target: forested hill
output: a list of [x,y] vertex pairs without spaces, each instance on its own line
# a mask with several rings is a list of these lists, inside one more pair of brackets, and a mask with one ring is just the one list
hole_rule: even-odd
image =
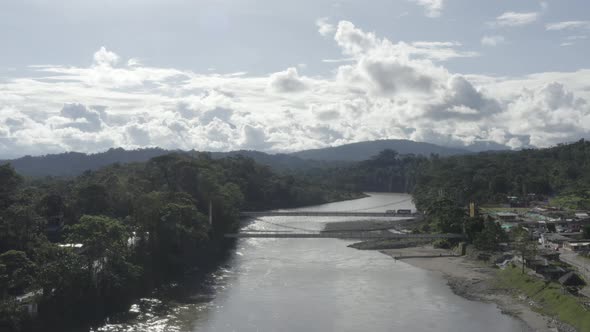
[[[99,153],[90,154],[71,152],[41,156],[28,156],[12,160],[0,161],[0,164],[9,163],[14,167],[19,174],[32,177],[55,176],[77,176],[88,170],[96,170],[102,167],[117,163],[125,164],[135,162],[145,162],[152,158],[174,152],[193,156],[200,153],[195,151],[171,151],[158,148],[150,148],[134,150],[126,150],[118,148]],[[298,170],[318,167],[322,168],[340,166],[347,162],[340,162],[316,160],[308,160],[285,154],[268,154],[264,152],[245,150],[226,152],[210,152],[210,156],[215,159],[238,156],[238,155],[250,158],[260,164],[268,166],[278,171],[291,170]]]
[[505,202],[507,196],[515,196],[521,203],[529,199],[556,197],[556,201],[573,208],[590,209],[590,142],[582,140],[571,144],[561,144],[552,148],[540,149],[529,149],[520,151],[488,153],[442,158],[433,158],[421,164],[413,193],[417,202],[428,201],[430,197],[442,195],[463,204],[469,201],[484,203],[489,202]]
[[[406,140],[377,140],[350,144],[322,149],[306,150],[290,154],[271,154],[258,151],[244,150],[225,152],[210,152],[211,157],[215,159],[240,155],[250,158],[261,164],[269,166],[275,170],[282,171],[298,171],[316,168],[340,167],[355,162],[369,159],[383,150],[388,149],[394,150],[401,154],[411,154],[427,156],[434,154],[445,156],[470,153],[468,150],[438,146],[433,144],[417,142]],[[149,148],[134,150],[127,150],[120,148],[112,148],[105,152],[90,154],[71,152],[41,156],[28,156],[12,160],[0,160],[0,164],[8,162],[22,175],[35,177],[50,176],[77,176],[88,170],[96,170],[102,167],[116,163],[144,162],[152,158],[174,152],[194,155],[200,152],[192,151],[172,151],[159,148]],[[486,144],[479,147],[485,147],[492,148]]]
[[0,161],[0,165],[9,162],[19,174],[26,176],[38,177],[47,176],[76,176],[81,174],[87,170],[96,170],[102,167],[116,163],[144,162],[152,158],[172,152],[158,148],[150,148],[134,150],[125,150],[121,148],[111,149],[105,152],[93,154],[88,154],[76,152],[71,152],[56,154],[50,154],[43,156],[27,156],[17,159]]
[[332,169],[315,169],[302,172],[312,181],[351,190],[406,192],[412,193],[418,205],[439,196],[443,196],[462,205],[470,201],[481,203],[501,202],[505,204],[507,196],[512,196],[522,203],[527,200],[539,198],[558,197],[564,204],[572,207],[590,209],[590,142],[581,141],[545,149],[530,149],[519,151],[500,151],[442,157],[438,156],[427,157],[409,154],[405,155],[392,150],[384,150],[376,156],[349,166]]
[[293,153],[290,155],[306,159],[332,161],[360,161],[370,159],[386,149],[393,150],[400,154],[410,154],[428,156],[432,154],[436,154],[442,156],[458,155],[470,153],[470,151],[464,149],[445,147],[433,144],[408,140],[377,140],[354,143],[338,146],[319,149],[306,150]]

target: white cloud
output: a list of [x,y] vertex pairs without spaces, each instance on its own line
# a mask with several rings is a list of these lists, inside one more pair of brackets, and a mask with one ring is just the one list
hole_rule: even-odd
[[559,22],[551,23],[546,25],[546,30],[549,31],[571,30],[578,29],[590,29],[590,21],[561,21],[563,22]]
[[323,121],[332,121],[337,119],[340,117],[340,113],[337,108],[333,105],[318,105],[314,104],[310,106],[310,111],[318,120]]
[[268,148],[273,144],[269,142],[264,128],[260,127],[255,127],[250,125],[246,125],[242,128],[243,138],[241,142],[241,147],[247,149],[264,150]]
[[373,139],[404,138],[458,146],[487,141],[516,148],[530,145],[547,146],[561,141],[590,136],[589,99],[590,69],[567,73],[544,73],[510,78],[452,73],[442,65],[444,59],[470,55],[460,43],[452,41],[433,41],[395,42],[359,28],[350,22],[340,21],[334,31],[334,41],[347,61],[335,64],[334,74],[326,76],[301,76],[295,67],[267,75],[251,75],[243,72],[223,74],[154,67],[120,58],[117,54],[102,48],[96,53],[94,63],[87,67],[49,65],[30,67],[35,75],[0,79],[0,158],[74,150],[93,152],[115,146],[134,148],[145,146],[205,150],[260,149],[277,153]]
[[514,27],[527,25],[533,23],[538,20],[540,14],[537,12],[506,12],[495,18],[497,19],[490,24],[494,26],[507,27]]
[[503,36],[499,35],[495,35],[491,36],[483,36],[480,41],[482,45],[487,46],[497,46],[506,42],[505,38]]
[[325,63],[335,63],[350,62],[355,61],[355,58],[351,57],[346,57],[348,58],[330,59],[322,59],[321,61]]
[[549,83],[539,88],[533,89],[525,89],[514,99],[508,105],[504,117],[509,117],[511,121],[508,126],[510,131],[529,134],[531,144],[537,146],[547,146],[559,143],[577,140],[581,137],[588,136],[588,127],[590,119],[590,107],[585,100],[575,97],[573,93],[567,90],[563,84],[557,83]]
[[316,25],[318,28],[318,32],[323,36],[328,36],[332,34],[335,30],[334,26],[328,22],[328,18],[324,17],[316,20]]
[[426,12],[425,11],[426,16],[431,17],[439,17],[443,8],[444,4],[444,0],[409,0],[425,8]]
[[118,63],[119,59],[118,55],[110,51],[106,50],[107,49],[103,46],[95,53],[94,54],[94,61],[96,65],[103,66],[114,66]]
[[576,40],[584,40],[588,38],[588,36],[586,35],[574,35],[566,37],[566,39],[571,41]]
[[127,66],[131,67],[136,66],[140,66],[142,64],[140,60],[137,58],[130,58],[127,62]]
[[415,56],[431,60],[442,61],[448,60],[454,58],[479,56],[476,52],[464,51],[456,50],[463,45],[457,42],[423,41],[417,41],[410,43],[403,42],[393,43],[387,39],[380,39],[376,37],[374,33],[367,33],[357,28],[350,21],[340,21],[334,38],[345,54],[353,57],[342,59],[344,62],[353,59],[358,59],[358,55],[364,55],[369,53],[382,55],[387,54],[397,57],[402,57]]
[[104,108],[98,107],[88,108],[84,105],[80,104],[65,104],[60,113],[61,117],[68,119],[68,121],[60,125],[61,128],[76,128],[84,132],[93,132],[100,131],[103,123],[101,119],[100,110],[104,111]]
[[137,124],[133,124],[126,127],[126,132],[128,139],[128,141],[132,146],[141,147],[151,146],[151,140],[150,135],[148,130]]
[[303,79],[299,77],[297,69],[293,67],[291,67],[284,71],[275,73],[270,76],[269,85],[274,91],[279,92],[300,92],[308,88]]

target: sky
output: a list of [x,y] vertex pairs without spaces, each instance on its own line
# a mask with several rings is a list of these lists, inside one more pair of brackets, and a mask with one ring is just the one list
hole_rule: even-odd
[[0,159],[73,151],[96,153],[116,146],[131,149],[156,146],[169,149],[220,151],[252,149],[270,152],[287,152],[378,139],[408,139],[456,147],[486,143],[510,148],[545,147],[590,137],[590,3],[586,0],[408,0],[338,1],[214,0],[192,1],[170,0],[114,0],[92,1],[66,0],[0,0]]

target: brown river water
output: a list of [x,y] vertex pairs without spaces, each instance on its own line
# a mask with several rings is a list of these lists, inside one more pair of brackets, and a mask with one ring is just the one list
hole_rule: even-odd
[[[203,280],[175,285],[174,291],[137,300],[128,313],[109,320],[109,324],[96,328],[95,331],[327,331],[440,331],[468,332],[527,331],[526,327],[516,319],[502,314],[496,305],[471,301],[455,295],[440,276],[393,259],[376,251],[361,251],[347,247],[352,241],[333,239],[250,239],[238,239],[235,251],[223,266]],[[354,210],[382,212],[389,209],[414,208],[409,195],[376,193],[367,198],[303,208],[316,211],[350,211]],[[321,230],[325,222],[356,220],[361,218],[325,217],[263,217],[244,226],[245,230],[297,232]]]

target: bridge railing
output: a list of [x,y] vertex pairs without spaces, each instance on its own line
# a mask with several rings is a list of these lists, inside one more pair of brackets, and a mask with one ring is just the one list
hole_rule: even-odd
[[272,233],[268,232],[260,233],[246,232],[248,233],[233,233],[225,234],[225,237],[230,238],[328,238],[351,239],[401,239],[405,238],[426,239],[460,239],[465,237],[461,234],[414,234],[380,233],[358,232],[340,232],[318,233]]
[[240,213],[240,215],[246,217],[280,216],[333,216],[337,217],[340,216],[344,217],[348,216],[369,217],[402,217],[413,218],[419,215],[418,213],[410,213],[412,214],[400,213],[372,212],[355,212],[333,211],[265,211],[261,212],[253,211],[251,212],[245,211]]

